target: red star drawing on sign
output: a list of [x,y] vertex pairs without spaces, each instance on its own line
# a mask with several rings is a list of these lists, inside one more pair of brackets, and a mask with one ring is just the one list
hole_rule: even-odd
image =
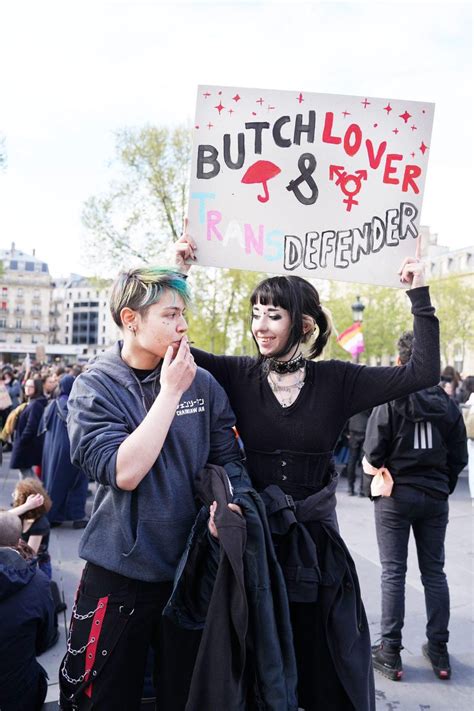
[[391,107],[389,102],[385,108],[384,106],[384,109],[387,113],[387,115],[392,111],[392,107]]
[[396,127],[392,132],[396,134],[398,134],[399,131]]
[[420,146],[419,148],[423,155],[425,155],[424,154],[428,148],[429,147],[425,145],[423,141],[422,141]]
[[342,113],[344,117],[345,118],[347,117],[345,116],[351,115],[350,112],[344,111]]
[[275,108],[275,106],[268,105],[268,111],[276,109]]
[[415,157],[415,153],[413,152],[410,154],[413,159]]
[[218,110],[219,114],[220,115],[222,111],[225,107],[223,106],[221,102],[220,101],[219,105],[218,105],[213,108],[216,108]]
[[411,128],[412,131],[417,130],[417,127],[414,125],[412,125]]
[[405,110],[406,111],[402,114],[398,116],[403,119],[406,125],[406,122],[407,124],[409,118],[411,118],[411,115]]
[[213,124],[209,122],[207,126],[209,130],[210,129],[213,127]]
[[360,103],[364,106],[364,109],[366,109],[368,105],[369,105],[372,103],[368,101],[366,97],[365,100]]
[[231,116],[234,112],[234,111],[232,108],[228,110],[228,112]]
[[259,100],[256,100],[256,103],[259,103],[261,107],[264,102],[263,98],[261,96]]
[[297,97],[297,101],[301,104],[304,100],[302,93],[300,92],[299,96]]
[[207,99],[210,95],[211,97],[211,93],[207,92],[203,93],[204,98]]
[[239,101],[241,97],[240,98],[239,94],[237,94],[233,97],[232,97],[235,102],[238,102]]

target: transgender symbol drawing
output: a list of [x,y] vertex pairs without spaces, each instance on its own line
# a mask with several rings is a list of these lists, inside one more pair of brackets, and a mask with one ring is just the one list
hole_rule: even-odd
[[343,201],[346,205],[346,211],[351,211],[353,205],[358,205],[359,203],[353,198],[360,192],[362,185],[362,180],[367,180],[367,171],[363,170],[354,171],[356,173],[352,175],[345,172],[344,166],[330,165],[329,175],[330,181],[334,181],[336,175],[337,176],[336,185],[341,187],[341,191],[347,196]]
[[258,200],[263,203],[268,201],[270,196],[268,190],[267,182],[281,172],[281,169],[273,163],[269,161],[260,160],[250,166],[243,177],[240,183],[247,184],[262,183],[264,194],[262,195],[256,195]]

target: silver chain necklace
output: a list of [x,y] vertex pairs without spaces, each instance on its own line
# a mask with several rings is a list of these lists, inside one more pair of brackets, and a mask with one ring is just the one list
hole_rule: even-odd
[[[305,370],[303,367],[301,374],[301,378],[297,381],[288,385],[284,385],[280,382],[277,382],[273,380],[271,371],[268,375],[268,381],[271,388],[281,405],[285,408],[291,406],[298,396],[300,391],[304,385],[305,381]],[[280,393],[281,397],[278,397],[278,393]]]

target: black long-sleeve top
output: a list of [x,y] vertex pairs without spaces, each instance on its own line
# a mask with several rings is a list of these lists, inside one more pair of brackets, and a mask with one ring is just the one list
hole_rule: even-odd
[[307,362],[305,382],[295,402],[286,409],[280,405],[261,369],[255,367],[255,359],[247,356],[218,356],[196,349],[191,349],[197,364],[210,372],[225,389],[236,417],[238,430],[246,448],[267,452],[286,450],[309,453],[333,451],[340,432],[347,419],[358,412],[438,383],[440,375],[439,324],[430,300],[428,287],[418,287],[407,292],[412,304],[415,340],[411,359],[405,366],[371,367],[338,360]]

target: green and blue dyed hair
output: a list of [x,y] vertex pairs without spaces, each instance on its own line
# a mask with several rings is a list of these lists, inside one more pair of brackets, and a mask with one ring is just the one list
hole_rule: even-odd
[[144,315],[149,307],[159,301],[165,290],[176,292],[188,306],[190,299],[190,295],[186,280],[186,276],[172,269],[159,267],[139,267],[119,274],[113,285],[110,300],[110,310],[114,321],[119,327],[123,326],[120,315],[123,308],[127,307]]

